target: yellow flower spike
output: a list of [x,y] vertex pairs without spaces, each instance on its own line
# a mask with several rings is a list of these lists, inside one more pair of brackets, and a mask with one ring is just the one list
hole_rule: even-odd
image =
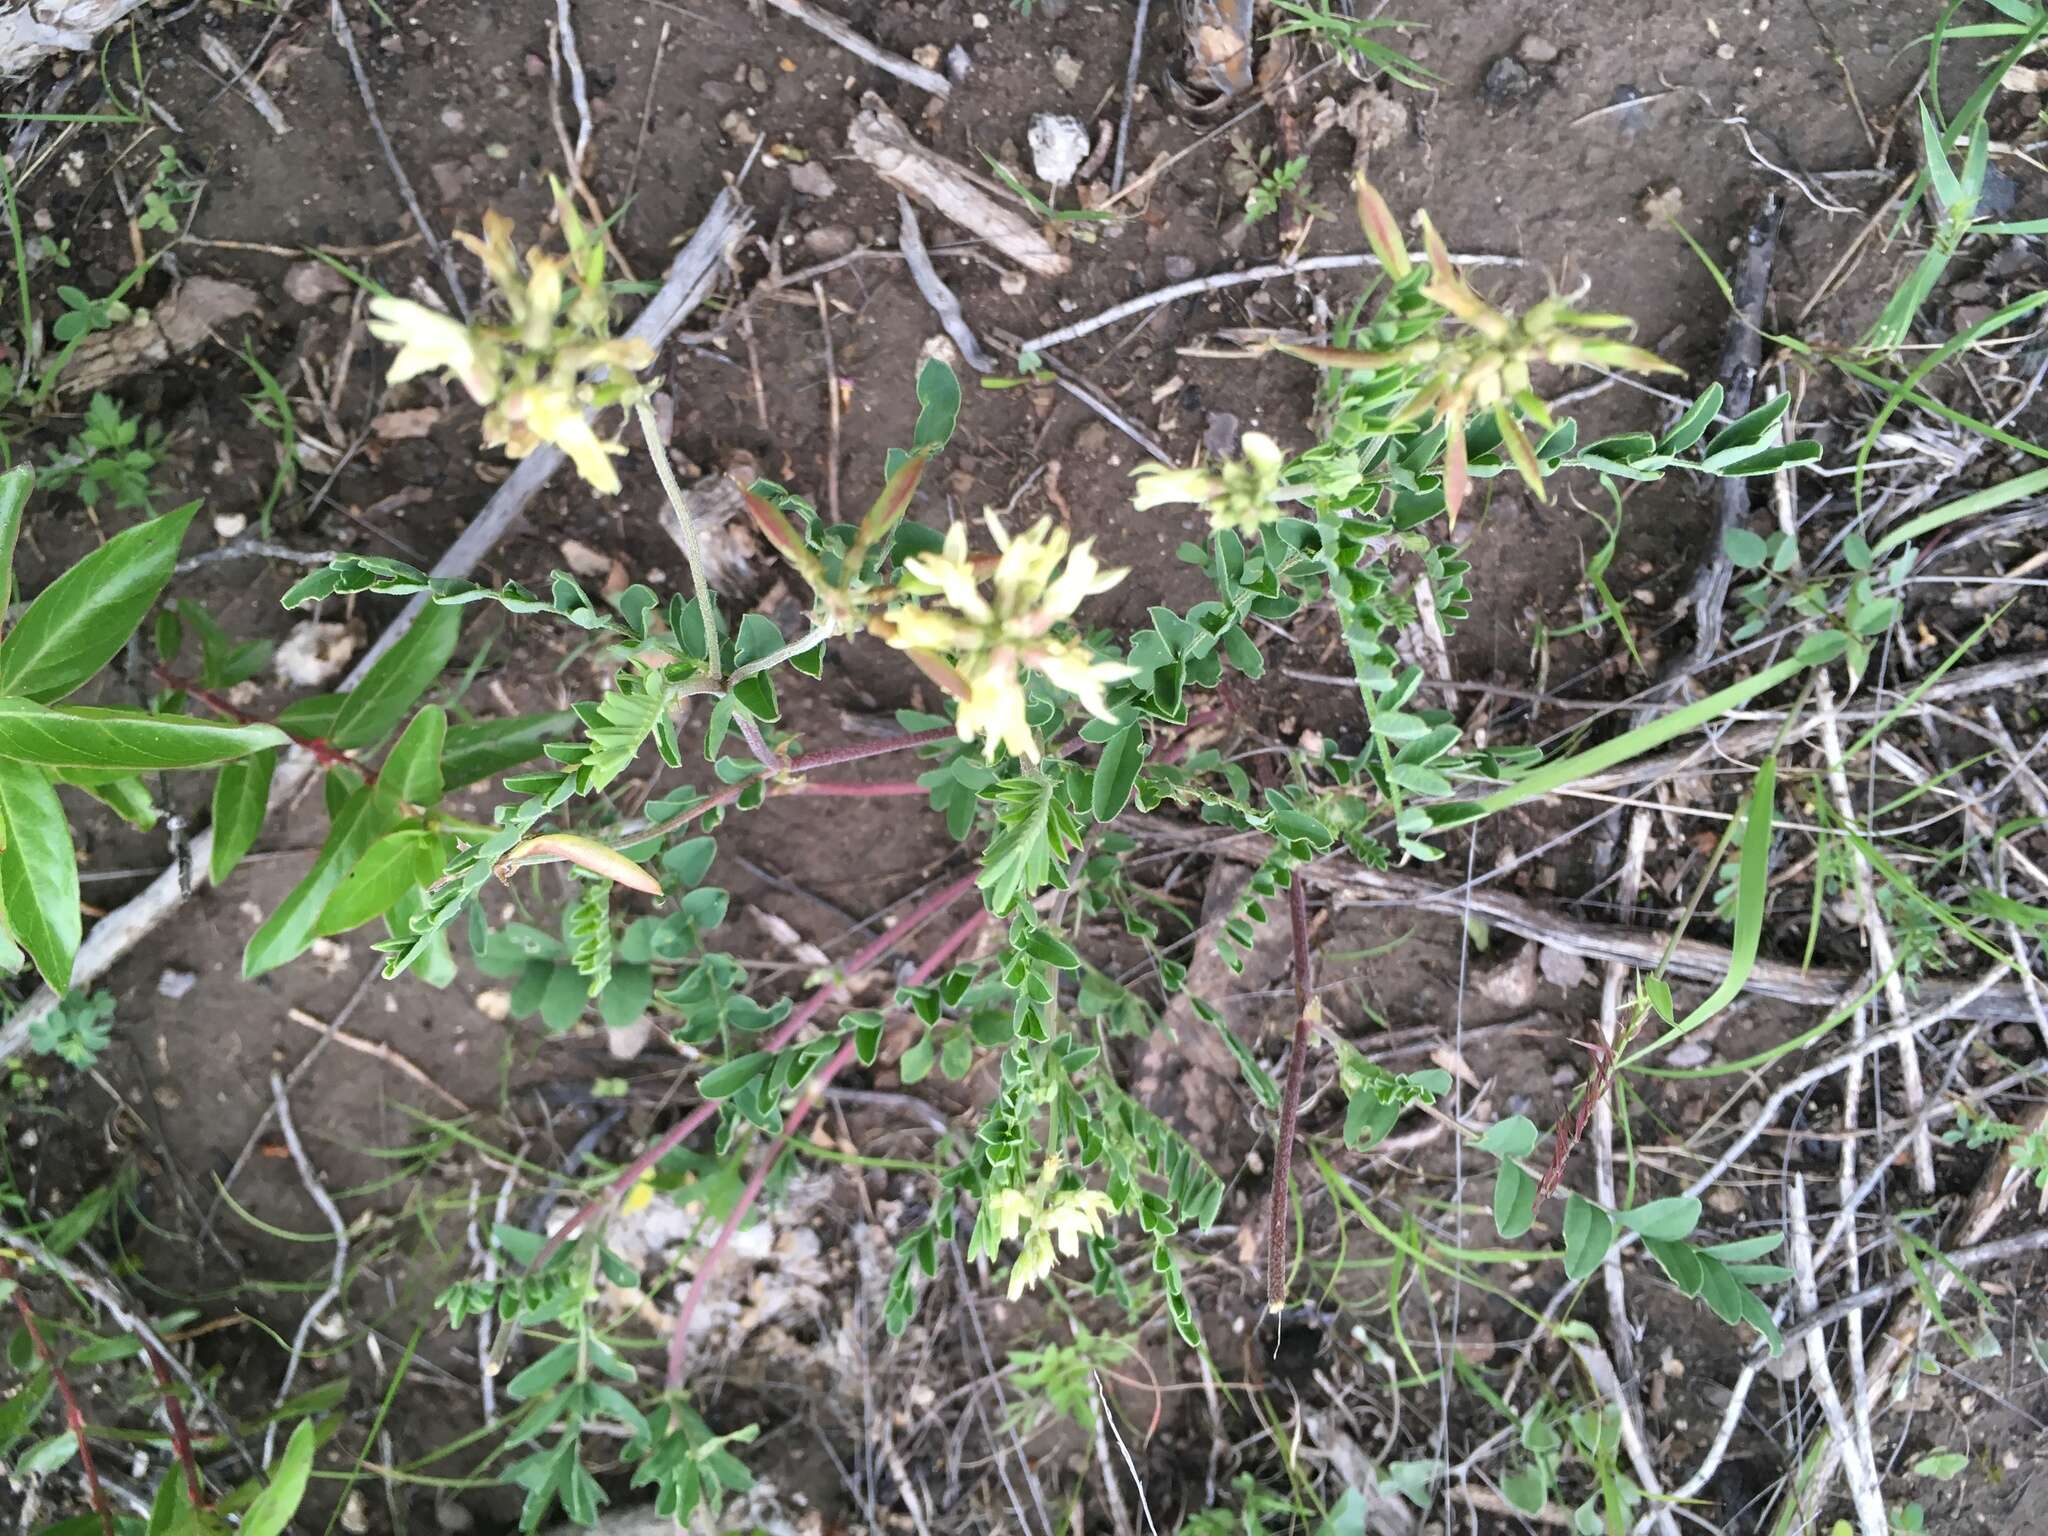
[[624,450],[600,441],[571,392],[559,384],[542,384],[508,394],[503,404],[506,417],[529,438],[522,449],[508,442],[510,457],[523,457],[540,441],[551,442],[568,456],[582,478],[601,494],[617,494],[621,484],[611,457]]
[[[1068,534],[1044,518],[1014,536],[991,518],[990,528],[1000,552],[992,561],[969,555],[966,526],[953,524],[940,551],[911,557],[904,565],[906,599],[869,618],[869,630],[906,654],[958,700],[955,729],[962,740],[981,740],[987,760],[1003,749],[1029,762],[1039,761],[1039,748],[1029,726],[1024,670],[1035,669],[1098,716],[1107,712],[1104,687],[1131,674],[1122,664],[1098,661],[1083,644],[1050,638],[1052,628],[1071,617],[1085,597],[1110,589],[1126,573],[1101,569],[1087,543],[1070,550]],[[980,589],[985,582],[994,587],[992,599]],[[928,593],[939,601],[919,602]]]

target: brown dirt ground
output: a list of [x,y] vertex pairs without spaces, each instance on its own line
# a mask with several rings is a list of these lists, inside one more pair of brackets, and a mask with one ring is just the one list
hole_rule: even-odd
[[[1515,301],[1587,279],[1595,305],[1635,315],[1643,338],[1703,380],[1721,343],[1724,311],[1707,276],[1671,232],[1639,217],[1646,192],[1676,186],[1685,224],[1716,255],[1730,247],[1768,177],[1723,119],[1741,115],[1770,159],[1805,173],[1869,168],[1873,151],[1847,86],[1877,135],[1914,84],[1931,5],[1706,1],[1693,7],[1426,0],[1404,8],[1439,91],[1402,94],[1410,129],[1372,157],[1371,172],[1397,210],[1429,207],[1453,249],[1520,256],[1527,266],[1486,286]],[[591,185],[608,208],[634,194],[617,234],[637,274],[655,273],[747,156],[724,121],[809,152],[838,183],[830,199],[803,198],[779,165],[757,164],[742,189],[787,269],[845,242],[885,249],[895,234],[894,199],[841,150],[860,92],[874,88],[947,154],[1013,156],[1035,108],[1113,117],[1129,41],[1126,7],[860,3],[841,8],[857,29],[894,49],[966,47],[972,70],[943,113],[789,21],[727,0],[583,0],[577,23],[597,120]],[[52,1200],[132,1153],[144,1168],[129,1235],[153,1286],[286,1323],[299,1302],[242,1288],[237,1277],[305,1276],[309,1252],[226,1216],[204,1247],[193,1221],[268,1100],[267,1072],[306,1048],[287,1008],[333,1018],[373,960],[360,941],[244,985],[239,950],[258,917],[295,881],[319,832],[317,807],[267,831],[263,851],[224,891],[204,890],[111,978],[120,1028],[105,1073],[144,1124],[123,1119],[90,1082],[67,1084],[77,1163],[42,1176]],[[321,6],[280,14],[189,6],[142,35],[151,92],[181,125],[178,153],[207,180],[192,233],[202,241],[377,244],[410,230]],[[373,88],[397,150],[442,234],[497,206],[535,229],[559,155],[547,108],[548,4],[447,0],[356,17]],[[932,523],[1004,504],[1040,461],[1057,460],[1062,506],[1034,487],[1016,515],[1057,514],[1135,575],[1095,616],[1112,627],[1199,593],[1172,553],[1194,521],[1127,510],[1127,477],[1143,453],[1063,395],[1024,389],[969,392],[954,450],[915,514]],[[1185,459],[1218,408],[1300,443],[1313,380],[1295,363],[1185,357],[1225,327],[1308,323],[1317,293],[1340,305],[1355,283],[1240,288],[1099,333],[1056,354]],[[474,1129],[553,1164],[594,1120],[587,1084],[617,1070],[593,1040],[544,1043],[479,1014],[468,975],[448,990],[374,983],[350,1027],[401,1052],[481,1116]],[[707,471],[748,454],[770,474],[817,494],[826,478],[825,372],[815,304],[801,294],[754,308],[752,343],[730,334],[668,351],[678,450]],[[790,802],[737,823],[718,870],[735,895],[820,942],[923,883],[948,850],[927,816],[901,802]],[[344,424],[399,405],[444,409],[427,438],[370,445],[311,517],[287,510],[281,537],[429,562],[505,472],[475,450],[476,409],[421,384],[386,399],[366,344],[338,396]],[[1234,257],[1218,243],[1233,221],[1220,141],[1174,164],[1136,219],[1073,251],[1074,273],[1006,296],[989,264],[949,259],[944,268],[977,328],[1028,335],[1162,285],[1183,260],[1204,272],[1276,256],[1274,220],[1254,228]],[[1469,527],[1478,603],[1456,646],[1460,676],[1526,684],[1532,616],[1572,623],[1585,555],[1599,540],[1580,484],[1557,506],[1498,490]],[[837,367],[847,391],[839,470],[849,505],[878,483],[883,448],[909,438],[913,360],[937,328],[898,264],[878,255],[829,276]],[[187,369],[132,380],[122,399],[171,428],[175,495],[204,495],[208,512],[254,512],[271,469],[271,444],[239,404],[247,373],[224,346]],[[298,1094],[299,1120],[332,1188],[370,1185],[440,1104],[371,1061],[333,1050]],[[490,577],[543,582],[569,537],[618,557],[636,579],[675,581],[681,560],[659,531],[654,479],[638,467],[612,502],[556,482],[491,558]],[[1332,926],[1332,950],[1411,940],[1338,993],[1348,1022],[1373,1011],[1395,1029],[1457,1017],[1462,935],[1448,920],[1361,911]],[[1467,1053],[1502,1105],[1547,1123],[1566,1105],[1593,994],[1546,987],[1530,1007],[1465,1013],[1472,1028],[1519,1016],[1530,1026]],[[177,271],[238,278],[266,297],[248,341],[279,377],[329,364],[349,327],[345,298],[305,309],[283,293],[284,258],[197,243],[177,253]],[[1674,482],[1635,499],[1617,572],[1655,626],[1690,581],[1710,512],[1698,488]],[[77,235],[74,282],[103,293],[127,270],[127,234],[96,131],[86,132],[82,178],[43,177],[23,205]],[[553,707],[590,690],[588,664],[545,634],[473,623],[460,659],[491,645],[477,685],[524,708]],[[859,648],[793,709],[818,738],[919,698],[912,679],[872,648]],[[1794,197],[1775,274],[1771,323],[1788,328],[1863,222]],[[425,1453],[475,1413],[463,1341],[430,1337],[431,1375],[390,1424],[401,1458]],[[288,569],[216,565],[181,588],[239,634],[282,634]],[[1356,700],[1342,690],[1277,684],[1231,700],[1250,736],[1356,732]],[[1172,111],[1160,85],[1178,40],[1159,4],[1131,136],[1134,167],[1192,143],[1207,125]],[[164,860],[162,838],[97,827],[87,846],[90,900],[111,909]],[[266,82],[293,130],[276,137],[200,61],[202,30],[247,56],[275,29]],[[1311,254],[1359,249],[1344,193],[1350,143],[1340,131],[1313,153]],[[448,1266],[423,1247],[361,1304],[391,1342],[407,1338]],[[320,1227],[287,1161],[264,1155],[238,1181],[236,1199],[281,1229]],[[1907,257],[1879,249],[1804,332],[1854,335]],[[1682,1302],[1651,1320],[1707,1394],[1734,1369],[1728,1351]],[[2048,1531],[2024,1472],[1937,1527]],[[1924,1434],[1992,1449],[2040,1444],[2024,1389],[2004,1407]],[[94,538],[81,519],[46,504],[23,573],[30,588]],[[262,1398],[276,1352],[256,1330],[217,1334],[218,1358]],[[1511,100],[1490,97],[1482,81],[1528,35],[1555,48]],[[1583,407],[1589,430],[1654,422],[1660,403],[1618,388]],[[363,265],[394,291],[439,280],[418,245]],[[1250,1316],[1241,1265],[1202,1276],[1211,1316]],[[1897,146],[1884,177],[1820,182],[1853,208],[1871,208],[1899,172]],[[1591,856],[1568,847],[1539,878],[1561,892],[1593,883]],[[1731,1053],[1783,1031],[1783,1017],[1758,1007],[1729,1028]],[[1713,1414],[1675,1394],[1663,1433],[1700,1437]],[[1552,682],[1607,659],[1583,639],[1558,647]],[[651,1093],[637,1096],[609,1152],[659,1122]],[[1309,626],[1283,665],[1323,668],[1329,636]],[[1263,1181],[1244,1177],[1224,1219],[1256,1221]],[[364,1196],[359,1207],[399,1214],[413,1193],[402,1183]],[[199,983],[175,1003],[156,990],[166,969],[195,971]],[[1079,56],[1079,83],[1063,91],[1050,72],[1054,48]],[[838,1483],[814,1468],[805,1486],[831,1509]],[[1275,131],[1263,112],[1240,130],[1256,146]],[[1759,1402],[1754,1439],[1769,1447],[1772,1410]],[[773,576],[758,564],[742,596],[760,598]],[[437,1170],[458,1189],[471,1170],[458,1160]],[[130,186],[155,145],[125,157]],[[666,30],[644,139],[639,125]]]

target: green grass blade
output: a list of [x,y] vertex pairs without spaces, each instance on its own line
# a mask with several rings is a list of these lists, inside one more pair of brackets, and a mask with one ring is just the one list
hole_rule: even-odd
[[1490,815],[1569,786],[1577,780],[1621,764],[1702,727],[1799,675],[1808,665],[1797,657],[1777,663],[1753,676],[1573,756],[1541,766],[1521,780],[1478,801],[1483,814]]
[[1741,994],[1756,963],[1769,894],[1769,871],[1777,763],[1774,755],[1766,758],[1759,768],[1744,824],[1735,906],[1734,935],[1729,972],[1715,990],[1692,1011],[1652,1043],[1634,1052],[1620,1064],[1623,1070],[1681,1038],[1720,1013]]

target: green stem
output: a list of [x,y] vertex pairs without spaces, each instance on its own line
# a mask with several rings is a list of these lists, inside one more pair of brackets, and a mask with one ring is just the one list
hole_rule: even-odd
[[690,569],[702,623],[711,679],[716,681],[722,678],[718,639],[716,602],[707,579],[701,539],[658,434],[658,426],[651,407],[643,401],[636,406],[636,414],[651,458],[680,530],[684,555]]

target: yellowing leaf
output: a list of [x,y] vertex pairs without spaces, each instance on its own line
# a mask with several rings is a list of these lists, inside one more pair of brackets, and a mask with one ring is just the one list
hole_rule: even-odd
[[495,872],[500,880],[508,880],[514,871],[525,864],[564,860],[631,889],[658,896],[663,893],[659,882],[642,867],[615,849],[591,839],[568,833],[549,833],[527,839],[518,844],[498,862]]

